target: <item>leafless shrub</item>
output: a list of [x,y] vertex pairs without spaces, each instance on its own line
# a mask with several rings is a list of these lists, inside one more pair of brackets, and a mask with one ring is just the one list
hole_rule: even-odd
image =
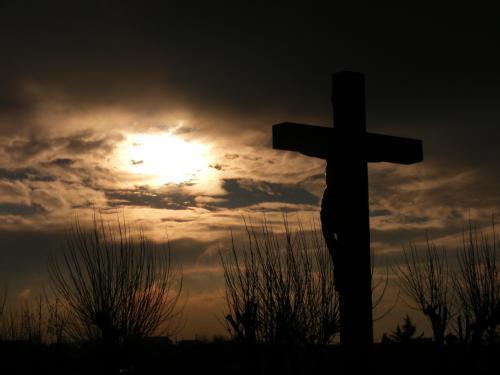
[[498,264],[500,253],[498,245],[498,240],[493,223],[491,236],[479,232],[469,223],[469,231],[463,235],[463,243],[458,252],[459,271],[454,280],[455,287],[462,312],[457,321],[459,337],[463,342],[469,343],[476,347],[486,340],[490,343],[494,343],[498,336],[497,328],[500,322],[500,274],[498,270]]
[[25,341],[37,344],[43,343],[45,338],[45,330],[46,328],[42,297],[41,296],[34,302],[26,302],[16,308],[12,307],[6,309],[2,315],[0,323],[1,331],[1,339],[5,341]]
[[115,343],[151,335],[161,330],[165,334],[171,333],[173,320],[180,312],[178,304],[182,289],[182,277],[179,271],[172,266],[169,249],[159,249],[146,239],[142,231],[132,232],[124,220],[117,220],[116,226],[107,225],[102,218],[95,215],[91,228],[83,228],[78,221],[73,224],[67,235],[66,245],[59,258],[53,257],[49,263],[49,274],[58,305],[52,307],[52,311],[57,316],[54,309],[61,307],[68,309],[72,323],[65,327],[61,326],[62,322],[54,318],[53,326],[57,337],[64,330],[77,338],[94,340],[105,343]]
[[396,270],[399,275],[400,282],[400,286],[404,294],[411,299],[412,303],[410,307],[421,311],[428,319],[431,325],[435,342],[439,345],[443,346],[446,332],[452,312],[453,298],[450,288],[451,278],[451,273],[449,269],[446,253],[444,248],[439,248],[427,239],[426,247],[421,253],[415,244],[410,244],[408,248],[403,249],[404,262],[402,266],[398,266]]
[[17,341],[27,341],[38,344],[51,344],[64,342],[66,338],[64,333],[69,321],[69,315],[67,309],[64,308],[58,300],[51,300],[44,291],[34,300],[26,301],[19,305],[8,307],[0,317],[0,340]]
[[228,308],[229,312],[226,318],[229,331],[237,338],[247,342],[259,342],[296,345],[313,344],[326,344],[332,341],[338,332],[338,302],[334,284],[333,265],[328,251],[319,231],[314,231],[309,236],[301,226],[293,233],[285,216],[284,219],[284,234],[277,234],[265,221],[259,228],[246,224],[247,239],[245,245],[239,246],[232,237],[232,247],[227,255],[221,254],[221,260],[224,271]]

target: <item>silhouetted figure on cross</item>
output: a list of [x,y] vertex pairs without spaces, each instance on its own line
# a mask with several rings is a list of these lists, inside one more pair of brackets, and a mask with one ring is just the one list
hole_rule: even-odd
[[345,229],[341,227],[344,223],[339,214],[344,210],[338,208],[343,205],[342,197],[334,193],[333,186],[335,182],[333,178],[334,160],[330,160],[327,164],[325,171],[326,186],[321,203],[320,217],[321,221],[322,233],[324,237],[329,251],[335,266],[335,287],[337,291],[341,290],[345,277],[343,277],[344,267],[341,266],[344,262],[342,258],[346,251],[346,246],[340,233],[345,233]]
[[334,128],[322,127],[291,123],[282,123],[273,126],[273,148],[300,152],[306,155],[326,160],[326,186],[321,205],[321,222],[323,235],[334,263],[335,281],[340,303],[341,345],[360,349],[369,347],[373,343],[369,214],[368,189],[368,162],[390,162],[402,164],[409,164],[422,161],[422,141],[371,133],[366,133],[364,79],[362,74],[350,72],[342,72],[332,75],[332,102],[334,110]]

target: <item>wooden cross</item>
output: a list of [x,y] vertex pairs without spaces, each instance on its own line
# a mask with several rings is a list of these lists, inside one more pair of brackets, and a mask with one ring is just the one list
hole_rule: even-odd
[[281,123],[273,126],[273,148],[299,152],[306,155],[327,160],[326,177],[326,187],[322,201],[321,218],[323,234],[334,263],[336,288],[339,293],[340,307],[340,329],[341,345],[349,347],[370,347],[373,341],[372,303],[368,185],[368,162],[389,162],[403,164],[412,164],[423,160],[422,142],[418,140],[371,133],[366,133],[365,109],[364,77],[361,73],[341,72],[332,76],[332,96],[334,128],[290,123]]

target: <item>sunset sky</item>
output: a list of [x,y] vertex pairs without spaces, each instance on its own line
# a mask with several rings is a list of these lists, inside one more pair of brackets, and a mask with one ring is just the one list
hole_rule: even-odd
[[[62,246],[65,228],[77,216],[84,220],[92,215],[92,205],[111,218],[118,212],[156,241],[165,241],[167,231],[176,260],[183,268],[188,299],[184,335],[223,333],[223,284],[217,251],[227,245],[229,233],[242,228],[242,217],[266,218],[279,224],[283,209],[306,224],[319,219],[319,205],[324,185],[324,161],[271,149],[271,125],[286,121],[332,126],[330,74],[343,70],[363,72],[366,77],[367,129],[372,132],[423,139],[425,162],[409,166],[370,164],[371,236],[376,257],[397,264],[401,247],[411,241],[422,241],[427,234],[439,244],[455,245],[468,218],[481,227],[487,227],[500,206],[500,38],[498,14],[487,8],[437,8],[418,1],[415,6],[361,8],[359,4],[302,7],[285,2],[216,2],[208,3],[145,1],[58,2],[52,1],[2,1],[0,9],[0,283],[8,282],[10,298],[19,301],[36,295],[47,278],[46,256]],[[374,327],[378,335],[402,320],[403,305]],[[391,291],[385,304],[391,305]]]

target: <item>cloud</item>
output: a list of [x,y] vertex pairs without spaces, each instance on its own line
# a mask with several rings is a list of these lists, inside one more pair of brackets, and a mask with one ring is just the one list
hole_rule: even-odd
[[227,194],[221,197],[225,200],[212,204],[217,207],[230,208],[246,207],[265,202],[280,202],[294,204],[301,204],[318,205],[318,198],[305,189],[299,186],[288,184],[280,184],[263,181],[256,181],[252,179],[226,179],[222,181],[222,186]]
[[28,187],[23,183],[19,181],[0,180],[0,202],[15,204],[26,205],[30,205],[31,201],[30,196],[30,191]]
[[59,158],[52,160],[46,164],[51,165],[62,167],[64,168],[69,167],[76,163],[76,160],[68,158]]
[[105,195],[111,207],[130,206],[142,206],[159,209],[178,210],[185,210],[197,206],[196,199],[195,201],[196,196],[190,195],[186,192],[183,192],[182,189],[168,189],[171,191],[164,192],[146,187],[138,187],[133,189],[111,190],[106,191]]
[[36,214],[44,213],[45,209],[41,206],[37,204],[30,205],[26,205],[10,203],[0,203],[0,215],[13,215],[28,216]]
[[21,164],[41,162],[56,165],[66,164],[67,167],[70,163],[70,156],[84,156],[88,158],[91,155],[106,155],[111,153],[116,145],[123,138],[118,134],[97,133],[88,129],[77,131],[65,136],[53,136],[46,134],[34,135],[26,137],[17,137],[13,139],[3,138],[0,143],[0,149],[4,154],[4,158],[8,160],[12,163]]
[[387,209],[377,209],[373,210],[370,210],[370,217],[371,217],[387,216],[391,214],[391,211]]
[[172,252],[172,259],[176,264],[189,269],[197,265],[204,263],[204,254],[218,242],[211,241],[203,241],[187,237],[181,237],[170,241],[168,246],[169,246]]
[[156,209],[177,210],[188,210],[195,207],[199,207],[211,211],[215,210],[240,208],[256,206],[256,210],[263,210],[263,203],[282,203],[282,207],[289,206],[293,209],[294,205],[302,206],[307,205],[317,206],[318,198],[303,187],[296,185],[272,183],[247,179],[223,179],[221,183],[224,194],[206,195],[200,195],[190,190],[190,186],[179,186],[173,185],[160,188],[153,188],[145,186],[136,187],[131,189],[105,190],[105,195],[108,200],[108,204],[113,207],[130,206],[142,206]]
[[39,181],[43,181],[47,182],[54,181],[56,178],[50,175],[44,175],[42,174],[34,168],[22,168],[12,169],[0,168],[0,179],[13,180],[24,180]]

